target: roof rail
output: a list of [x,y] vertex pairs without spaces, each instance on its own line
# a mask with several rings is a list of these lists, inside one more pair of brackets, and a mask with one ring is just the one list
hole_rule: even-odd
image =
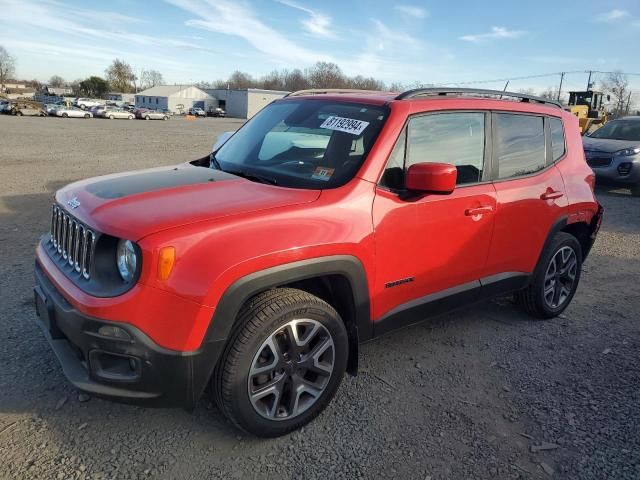
[[329,94],[363,94],[382,93],[374,90],[350,89],[328,88],[330,89],[308,89],[296,91],[291,93],[287,95],[287,97],[292,96],[310,95]]
[[533,102],[552,105],[561,108],[563,107],[559,102],[535,96],[519,93],[503,91],[483,89],[463,88],[419,88],[410,90],[404,92],[395,97],[396,100],[402,100],[430,96],[438,96],[455,95],[462,96],[466,95],[473,96],[495,96],[516,98],[523,102]]

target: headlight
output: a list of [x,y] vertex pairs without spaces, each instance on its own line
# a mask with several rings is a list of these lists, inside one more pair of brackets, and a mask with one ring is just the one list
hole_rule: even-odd
[[136,272],[138,261],[136,250],[132,242],[128,240],[119,240],[117,247],[116,258],[118,270],[120,275],[124,281],[128,283],[132,281]]
[[628,148],[630,149],[625,149],[618,151],[613,154],[616,156],[631,156],[640,153],[640,148]]

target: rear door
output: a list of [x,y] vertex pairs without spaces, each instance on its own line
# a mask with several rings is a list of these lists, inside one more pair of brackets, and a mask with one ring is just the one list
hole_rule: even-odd
[[[376,327],[376,334],[399,326],[411,317],[395,318],[395,314],[434,299],[433,294],[448,294],[476,291],[488,255],[496,206],[495,192],[485,162],[490,156],[490,142],[486,141],[489,130],[490,114],[486,112],[453,112],[423,114],[411,117],[395,146],[376,191],[373,209],[373,215],[376,255],[376,282],[374,296],[374,319],[381,320]],[[458,170],[458,183],[456,189],[449,195],[426,194],[412,195],[404,189],[404,174],[409,166],[421,162],[439,162],[455,164]]]
[[[553,136],[551,132],[551,119],[541,115],[495,112],[493,116],[493,176],[497,199],[494,234],[487,265],[487,275],[499,275],[499,279],[533,271],[544,243],[554,223],[565,214],[568,203],[562,176],[554,163],[565,155],[564,135],[557,130],[560,119],[553,119]],[[555,139],[552,146],[552,135]]]

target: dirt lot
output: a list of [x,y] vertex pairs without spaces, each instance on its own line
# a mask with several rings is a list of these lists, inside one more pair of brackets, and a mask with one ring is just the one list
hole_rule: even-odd
[[55,358],[34,321],[32,285],[33,253],[38,236],[47,230],[51,198],[56,189],[75,179],[125,170],[177,163],[206,155],[217,133],[239,127],[239,121],[220,119],[159,122],[0,117],[0,366],[0,479],[179,478],[397,478],[425,479],[568,478],[577,479],[640,478],[640,199],[630,197],[626,190],[599,190],[599,197],[607,210],[602,232],[588,261],[576,297],[564,316],[549,322],[534,322],[514,308],[509,299],[502,299],[400,331],[362,347],[360,376],[347,378],[330,407],[311,425],[286,437],[267,441],[239,435],[205,398],[193,413],[178,410],[138,408],[80,396],[65,380]]

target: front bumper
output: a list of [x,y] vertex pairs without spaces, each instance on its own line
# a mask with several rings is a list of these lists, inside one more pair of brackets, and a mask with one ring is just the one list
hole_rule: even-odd
[[[615,157],[610,154],[601,154],[596,157],[595,154],[590,154],[587,158],[587,162],[596,176],[597,181],[603,183],[625,185],[634,185],[640,183],[640,156],[638,155],[624,157],[619,155]],[[610,163],[606,164],[609,159]]]
[[[181,352],[162,348],[136,327],[122,322],[112,322],[90,317],[79,312],[65,299],[46,276],[40,265],[36,261],[34,294],[39,325],[57,357],[68,380],[77,388],[93,395],[125,402],[154,406],[179,406],[192,409],[202,394],[224,347],[224,341],[204,343],[201,349],[191,352]],[[106,326],[119,328],[126,333],[119,338],[104,335],[99,329]]]

